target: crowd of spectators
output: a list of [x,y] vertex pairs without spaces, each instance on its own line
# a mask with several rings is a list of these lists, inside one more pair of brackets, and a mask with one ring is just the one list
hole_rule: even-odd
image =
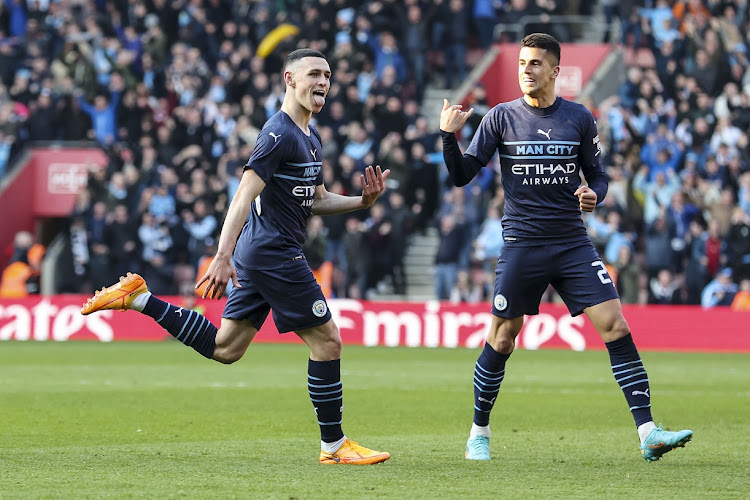
[[[439,237],[436,264],[436,297],[446,300],[487,300],[492,292],[494,261],[502,245],[502,192],[494,163],[465,188],[451,188],[446,181],[437,128],[419,112],[425,86],[455,87],[467,76],[467,52],[489,48],[497,22],[512,25],[526,15],[591,14],[593,2],[501,0],[309,0],[302,2],[259,0],[4,0],[0,7],[0,177],[13,156],[29,141],[96,140],[111,158],[106,169],[94,170],[70,220],[67,275],[58,284],[61,292],[86,292],[109,283],[129,269],[142,273],[155,293],[187,293],[213,253],[223,218],[263,122],[279,109],[284,90],[280,71],[286,52],[302,46],[320,50],[328,56],[334,75],[325,110],[313,120],[323,139],[324,181],[331,192],[358,193],[358,175],[368,163],[391,169],[390,193],[365,213],[311,219],[306,252],[313,269],[330,264],[330,294],[365,299],[387,281],[395,294],[407,291],[404,257],[411,235],[436,227]],[[628,53],[627,78],[616,95],[590,108],[596,114],[605,151],[603,161],[611,180],[608,198],[585,222],[625,302],[729,304],[739,288],[750,289],[750,179],[749,166],[750,90],[747,2],[636,0],[617,2],[603,0],[600,6],[621,39],[610,40]],[[299,33],[280,42],[268,56],[258,55],[259,44],[283,22],[299,26]],[[461,135],[469,138],[489,106],[480,85],[466,98],[476,112]],[[550,31],[562,41],[570,41],[576,27],[549,23],[526,29]]]
[[[627,76],[616,95],[600,103],[596,111],[601,135],[608,139],[604,162],[611,180],[610,193],[603,206],[587,219],[588,229],[617,282],[625,301],[661,304],[701,304],[706,307],[731,305],[740,287],[750,288],[750,154],[748,136],[750,129],[750,76],[747,2],[700,0],[676,1],[659,0],[651,2],[630,2],[631,15],[621,18],[622,45],[627,52]],[[626,278],[633,283],[622,283],[623,273],[634,260],[643,271],[638,280]]]

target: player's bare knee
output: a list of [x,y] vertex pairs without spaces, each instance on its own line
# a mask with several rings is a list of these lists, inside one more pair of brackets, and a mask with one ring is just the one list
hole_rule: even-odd
[[491,332],[487,339],[487,343],[496,351],[503,354],[508,354],[512,353],[515,347],[515,337],[512,335],[503,334],[500,332]]
[[630,333],[629,327],[623,316],[618,318],[614,318],[611,322],[606,323],[600,332],[599,332],[602,338],[605,342],[611,342],[626,336]]
[[222,318],[222,325],[216,335],[214,352],[211,358],[223,364],[231,364],[242,358],[254,337],[257,333],[257,329],[248,322],[239,321],[225,318]]
[[241,359],[245,352],[236,349],[226,348],[221,348],[217,346],[212,357],[215,360],[223,364],[231,364]]
[[618,339],[628,335],[631,332],[628,325],[624,318],[620,318],[614,322],[612,326],[610,334],[615,338],[613,339]]
[[338,332],[338,329],[334,326],[333,330],[320,342],[310,348],[314,350],[314,355],[320,359],[325,360],[332,360],[340,358],[343,344],[342,340]]
[[324,348],[328,356],[332,359],[338,359],[341,357],[341,353],[343,344],[342,340],[336,329],[335,335],[333,335],[326,340]]
[[508,354],[512,353],[515,347],[515,339],[523,325],[523,318],[506,319],[495,317],[487,338],[487,343],[496,351],[503,354]]
[[494,343],[491,345],[496,352],[503,354],[508,354],[512,353],[515,347],[515,339],[506,337],[497,337]]

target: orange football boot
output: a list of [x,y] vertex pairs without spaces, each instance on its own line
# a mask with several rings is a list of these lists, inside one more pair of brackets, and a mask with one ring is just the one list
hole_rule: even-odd
[[368,465],[383,462],[390,458],[390,454],[386,452],[372,450],[364,447],[355,442],[351,441],[347,438],[340,448],[335,453],[328,453],[321,451],[319,459],[320,463],[327,464],[351,464]]
[[97,311],[110,309],[123,310],[130,309],[133,301],[137,296],[148,291],[145,280],[140,275],[132,273],[127,273],[126,277],[120,277],[119,282],[111,286],[98,291],[81,307],[81,314],[87,315]]

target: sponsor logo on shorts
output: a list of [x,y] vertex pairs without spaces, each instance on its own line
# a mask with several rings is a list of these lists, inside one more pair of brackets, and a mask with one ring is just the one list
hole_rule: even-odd
[[327,303],[323,300],[318,300],[312,305],[312,310],[313,314],[317,317],[324,317],[327,312]]
[[497,310],[502,311],[506,309],[508,304],[506,298],[501,294],[497,294],[494,298],[494,306]]

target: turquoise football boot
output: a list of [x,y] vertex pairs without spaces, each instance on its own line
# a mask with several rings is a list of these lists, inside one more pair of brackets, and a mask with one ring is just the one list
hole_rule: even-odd
[[468,438],[465,455],[465,458],[471,460],[490,460],[489,442],[489,438],[485,436],[478,435]]
[[687,442],[691,441],[693,433],[691,430],[683,430],[675,432],[662,430],[660,426],[652,430],[641,446],[641,452],[645,460],[649,462],[656,461],[660,459],[662,455],[678,447],[684,447]]

